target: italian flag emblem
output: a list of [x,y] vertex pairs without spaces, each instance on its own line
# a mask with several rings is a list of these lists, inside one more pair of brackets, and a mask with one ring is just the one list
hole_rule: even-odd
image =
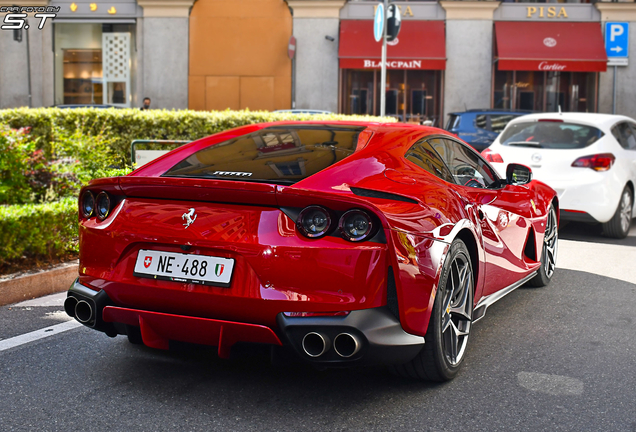
[[221,276],[224,270],[224,264],[216,264],[215,269],[215,273],[217,277]]

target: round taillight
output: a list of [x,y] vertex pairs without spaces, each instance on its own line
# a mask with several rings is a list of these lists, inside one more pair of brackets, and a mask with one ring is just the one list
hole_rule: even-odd
[[319,206],[308,206],[301,211],[296,222],[297,225],[301,233],[306,236],[312,238],[318,238],[326,235],[330,228],[331,224],[331,218],[327,210]]
[[108,215],[110,211],[110,198],[106,192],[102,191],[97,195],[96,202],[96,212],[97,216],[100,220],[104,220]]
[[89,218],[93,215],[95,208],[95,199],[93,195],[90,191],[86,191],[82,196],[80,202],[80,209],[82,214],[85,218]]
[[350,241],[357,242],[367,239],[371,234],[374,227],[372,219],[366,212],[356,209],[348,211],[342,215],[339,225],[339,229],[345,238]]

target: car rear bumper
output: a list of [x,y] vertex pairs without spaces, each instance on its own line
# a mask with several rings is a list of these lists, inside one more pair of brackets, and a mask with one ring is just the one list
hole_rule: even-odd
[[604,173],[586,172],[587,176],[580,175],[573,181],[556,181],[542,180],[557,191],[564,220],[606,222],[610,220],[616,211],[621,195],[624,186],[610,176],[603,176]]
[[[240,342],[266,344],[274,346],[288,345],[302,358],[317,365],[333,367],[339,366],[402,363],[410,361],[424,346],[424,338],[406,333],[398,320],[387,307],[381,307],[352,311],[346,316],[288,317],[281,313],[277,316],[278,329],[256,324],[172,314],[121,307],[114,304],[104,290],[95,291],[81,284],[76,280],[69,289],[65,305],[66,312],[84,325],[112,336],[126,334],[133,329],[140,332],[145,346],[161,349],[168,349],[170,340],[213,346],[217,346],[219,357],[228,358],[233,345]],[[325,343],[314,351],[316,341]]]

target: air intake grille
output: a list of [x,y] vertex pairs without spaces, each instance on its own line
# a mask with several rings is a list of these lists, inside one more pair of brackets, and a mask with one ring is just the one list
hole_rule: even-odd
[[399,201],[412,203],[416,204],[418,203],[416,200],[396,194],[384,192],[373,190],[365,189],[354,187],[350,187],[350,190],[356,195],[365,197],[378,198]]
[[399,320],[399,313],[398,300],[395,281],[393,272],[392,267],[389,267],[388,270],[387,297],[387,306],[397,319]]

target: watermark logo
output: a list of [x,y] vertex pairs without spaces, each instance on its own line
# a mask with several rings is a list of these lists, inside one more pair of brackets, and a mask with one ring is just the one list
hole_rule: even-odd
[[28,30],[30,26],[27,20],[28,14],[32,12],[34,18],[39,19],[38,29],[42,30],[48,19],[52,19],[56,17],[60,10],[60,7],[54,6],[0,6],[0,17],[1,19],[4,12],[5,15],[0,26],[0,29],[5,30]]

